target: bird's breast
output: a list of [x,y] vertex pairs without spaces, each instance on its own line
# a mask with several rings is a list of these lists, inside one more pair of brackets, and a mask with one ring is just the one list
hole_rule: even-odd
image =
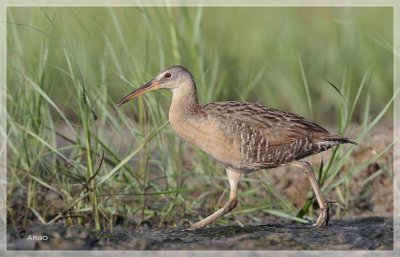
[[241,152],[236,148],[229,146],[229,140],[225,132],[221,130],[218,121],[213,118],[206,115],[181,115],[177,112],[170,112],[169,117],[170,123],[172,127],[178,135],[180,137],[189,143],[199,148],[217,160],[228,166],[239,168],[243,165],[245,158]]

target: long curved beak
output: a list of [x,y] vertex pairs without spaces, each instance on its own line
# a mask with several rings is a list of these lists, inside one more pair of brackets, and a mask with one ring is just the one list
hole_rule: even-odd
[[153,80],[150,81],[143,85],[139,88],[133,91],[126,96],[117,103],[118,105],[119,106],[120,106],[125,103],[140,95],[141,95],[149,91],[155,90],[159,88],[160,82],[157,82]]

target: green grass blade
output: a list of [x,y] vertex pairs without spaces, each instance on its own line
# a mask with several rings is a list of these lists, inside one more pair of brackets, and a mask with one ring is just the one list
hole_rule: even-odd
[[265,209],[264,211],[270,214],[278,217],[282,217],[283,218],[292,220],[303,223],[307,224],[311,223],[308,220],[304,219],[288,214],[287,213],[272,209]]
[[104,183],[110,179],[119,169],[123,166],[134,156],[154,137],[170,122],[168,121],[166,121],[146,138],[138,147],[127,156],[115,167],[109,172],[105,175],[101,177],[100,178],[98,184],[97,183],[98,186]]
[[345,96],[343,94],[340,89],[335,86],[332,82],[328,81],[326,81],[339,95],[344,108],[344,112],[342,112],[344,115],[344,119],[343,117],[344,123],[343,125],[341,122],[342,126],[340,129],[342,134],[347,126],[348,118],[348,108]]
[[78,136],[78,135],[75,129],[65,115],[51,99],[32,79],[28,76],[24,74],[24,73],[13,67],[13,69],[19,73],[28,81],[29,81],[33,88],[54,108],[66,123],[77,138]]
[[305,73],[302,60],[300,54],[298,53],[297,55],[302,77],[303,81],[304,88],[306,93],[308,110],[312,120],[314,119],[314,113],[313,111],[311,98],[309,88],[307,77]]
[[77,166],[79,165],[72,161],[62,153],[59,151],[53,146],[48,143],[47,140],[44,139],[38,135],[31,131],[29,129],[14,122],[11,123],[16,126],[20,129],[24,131],[30,135],[43,145],[62,158],[69,163],[75,167],[79,167]]

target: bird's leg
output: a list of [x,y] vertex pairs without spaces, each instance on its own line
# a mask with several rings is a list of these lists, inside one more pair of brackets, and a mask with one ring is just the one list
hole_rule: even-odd
[[244,174],[240,172],[230,168],[226,168],[226,172],[228,176],[230,187],[230,194],[229,199],[222,208],[217,211],[204,219],[192,225],[191,226],[192,229],[200,228],[205,226],[209,224],[230,211],[236,206],[237,202],[237,190],[239,182],[243,175]]
[[310,181],[312,187],[317,199],[318,204],[321,210],[321,212],[316,222],[316,223],[312,225],[318,228],[319,228],[328,224],[329,220],[329,207],[328,203],[324,197],[319,186],[314,173],[311,166],[308,162],[302,161],[295,161],[288,164],[300,168],[304,169],[303,170],[307,175]]

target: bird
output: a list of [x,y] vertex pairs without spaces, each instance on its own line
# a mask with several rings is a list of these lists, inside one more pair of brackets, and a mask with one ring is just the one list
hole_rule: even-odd
[[329,222],[329,203],[323,195],[311,166],[304,158],[322,152],[340,144],[348,143],[357,144],[347,138],[333,134],[316,123],[296,114],[280,110],[255,103],[231,101],[213,102],[203,104],[199,102],[195,80],[191,72],[186,68],[180,65],[174,65],[160,71],[154,78],[121,99],[116,105],[120,106],[147,92],[159,89],[169,89],[172,93],[172,99],[169,110],[169,123],[178,136],[188,143],[197,147],[224,165],[230,186],[229,199],[222,207],[207,217],[191,225],[191,229],[203,228],[235,208],[238,202],[237,191],[240,180],[247,174],[254,171],[288,165],[302,169],[308,177],[321,212],[313,226],[317,228],[327,226]]

